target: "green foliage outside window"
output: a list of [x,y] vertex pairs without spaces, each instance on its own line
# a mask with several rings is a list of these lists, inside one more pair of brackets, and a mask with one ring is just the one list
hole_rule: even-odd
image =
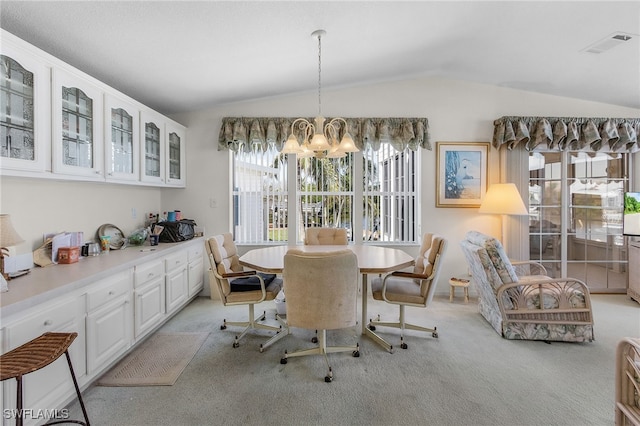
[[640,201],[638,200],[634,197],[627,194],[625,194],[624,203],[624,214],[640,213]]

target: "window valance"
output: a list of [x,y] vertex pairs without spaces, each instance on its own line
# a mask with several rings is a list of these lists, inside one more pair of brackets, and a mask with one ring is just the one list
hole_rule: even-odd
[[640,150],[638,135],[640,131],[640,118],[594,118],[564,117],[524,117],[504,116],[494,121],[493,146],[498,149],[504,146],[508,149],[519,147],[528,151],[545,148],[558,150],[617,151],[635,152]]
[[[379,148],[381,143],[389,143],[397,150],[402,151],[406,149],[415,150],[421,148],[431,150],[428,120],[424,118],[345,118],[350,133],[357,147],[361,150],[368,146],[375,150]],[[265,150],[272,144],[279,152],[288,137],[291,130],[291,123],[297,118],[275,117],[223,117],[218,142],[218,150],[228,150],[237,151],[242,150],[251,151],[256,144]],[[340,127],[339,134],[339,140],[343,136],[345,129]],[[298,140],[302,142],[304,135],[296,133]],[[330,121],[332,117],[327,117],[326,122]],[[313,118],[309,117],[309,121],[313,122]]]

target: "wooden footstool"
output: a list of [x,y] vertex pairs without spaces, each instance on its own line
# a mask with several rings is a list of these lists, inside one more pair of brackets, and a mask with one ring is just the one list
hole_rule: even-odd
[[455,291],[456,287],[462,287],[464,292],[464,300],[467,304],[469,300],[469,289],[470,281],[471,280],[453,277],[449,279],[450,289],[450,302],[452,302],[455,295]]

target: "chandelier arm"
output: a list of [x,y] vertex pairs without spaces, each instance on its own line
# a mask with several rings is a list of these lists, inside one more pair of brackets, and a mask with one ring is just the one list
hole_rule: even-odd
[[348,133],[348,125],[345,119],[341,117],[335,117],[329,121],[325,128],[325,134],[327,138],[331,137],[337,142],[339,142],[339,137],[338,139],[339,133],[338,126],[341,121],[344,125],[344,129],[345,129],[344,133]]

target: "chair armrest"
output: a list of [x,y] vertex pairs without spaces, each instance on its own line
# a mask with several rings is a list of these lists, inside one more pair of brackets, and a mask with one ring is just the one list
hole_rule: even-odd
[[[416,280],[414,279],[422,280],[426,280],[430,283],[427,285],[432,285],[431,280],[434,275],[434,272],[430,275],[419,274],[411,272],[405,271],[395,271],[388,274],[384,277],[381,291],[383,300],[388,303],[395,304],[400,304],[387,298],[387,280],[392,277],[397,278],[409,280]],[[415,306],[421,306],[420,304]]]
[[227,273],[222,274],[221,277],[225,279],[232,278],[244,277],[253,276],[259,276],[255,270],[246,270],[248,271],[243,271]]
[[[534,279],[516,283],[504,284],[498,288],[496,297],[503,317],[509,321],[532,322],[541,322],[540,316],[549,323],[557,322],[562,323],[567,323],[566,319],[562,321],[567,315],[575,316],[572,323],[593,324],[589,289],[585,283],[577,278],[554,278]],[[545,289],[556,299],[558,306],[551,308],[544,307],[544,293]],[[570,302],[576,292],[582,293],[585,307],[573,307]],[[538,307],[530,308],[527,303],[537,291],[539,299]],[[505,309],[503,297],[507,296],[514,307],[510,309]],[[513,289],[517,291],[508,292]]]
[[398,277],[401,278],[422,279],[428,279],[431,277],[427,275],[404,271],[394,271],[386,276],[385,279],[390,276]]
[[[533,275],[548,275],[545,267],[541,263],[533,261],[511,261],[512,266],[513,266],[518,277],[522,276]],[[528,265],[528,271],[525,270]]]
[[265,300],[266,300],[266,288],[265,283],[262,277],[254,270],[250,270],[219,274],[217,270],[210,268],[209,270],[213,272],[216,277],[220,280],[222,280],[234,278],[256,276],[259,280],[261,289],[261,297],[256,300],[256,304]]

